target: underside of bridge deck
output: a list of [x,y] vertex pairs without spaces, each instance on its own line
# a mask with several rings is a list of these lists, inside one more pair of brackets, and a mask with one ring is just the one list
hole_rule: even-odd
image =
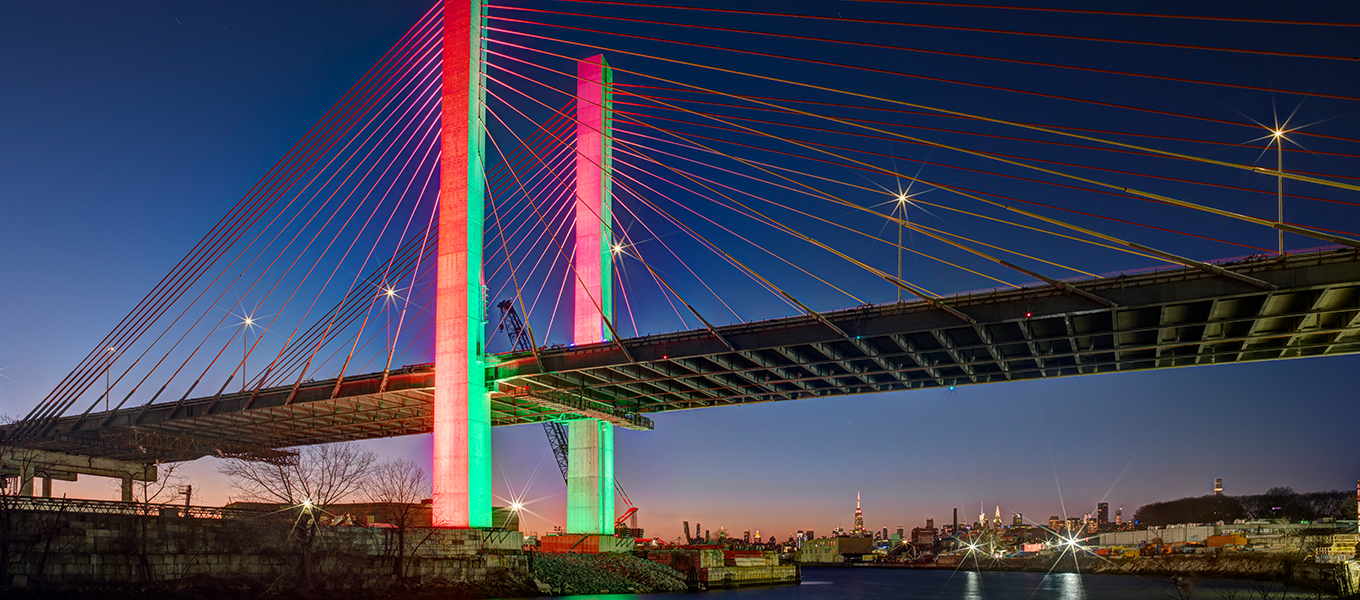
[[[970,320],[923,302],[864,306],[841,311],[636,338],[612,342],[493,357],[487,380],[496,386],[491,400],[494,426],[598,417],[635,430],[651,428],[647,413],[736,404],[1140,370],[1360,353],[1360,253],[1347,249],[1248,259],[1219,265],[1244,278],[1234,278],[1188,267],[1068,282],[1087,295],[1045,285],[956,296],[941,300]],[[278,449],[304,445],[431,432],[434,373],[431,365],[416,365],[394,371],[147,406],[56,420],[24,444],[45,450],[134,461],[181,461],[211,455],[286,461],[291,455]]]

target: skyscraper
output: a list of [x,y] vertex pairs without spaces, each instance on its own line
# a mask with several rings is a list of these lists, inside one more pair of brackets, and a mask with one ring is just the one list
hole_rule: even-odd
[[862,514],[860,493],[857,490],[857,499],[854,520],[854,528],[853,533],[858,534],[864,533],[863,515]]
[[1214,489],[1214,493],[1219,496],[1223,495],[1223,482],[1222,478],[1215,478]]
[[1096,522],[1098,528],[1103,529],[1108,525],[1109,519],[1108,502],[1098,502]]
[[1024,522],[1022,513],[1014,513],[1012,519],[1012,527],[1018,527],[1023,526]]
[[1063,522],[1060,517],[1055,515],[1049,517],[1049,529],[1055,532],[1060,531],[1063,527]]
[[1117,508],[1116,513],[1115,522],[1117,526],[1122,524],[1122,502],[1121,505]]

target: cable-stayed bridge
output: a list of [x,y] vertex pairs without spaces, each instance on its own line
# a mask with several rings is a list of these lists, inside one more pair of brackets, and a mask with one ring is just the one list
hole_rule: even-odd
[[[23,420],[5,430],[6,440],[32,450],[113,462],[52,472],[113,473],[117,467],[214,455],[286,462],[297,445],[435,432],[437,499],[445,525],[479,526],[489,503],[488,432],[492,426],[567,420],[575,456],[589,457],[569,480],[572,531],[604,533],[612,518],[612,427],[651,428],[649,414],[690,408],[1140,370],[1355,353],[1360,347],[1360,277],[1353,231],[1356,184],[1336,163],[1355,159],[1347,139],[1279,122],[1232,139],[1228,122],[1158,108],[955,80],[938,82],[1154,116],[1161,129],[1092,126],[1084,114],[1022,119],[1012,110],[945,107],[879,90],[877,78],[941,79],[832,57],[725,47],[683,36],[657,38],[651,28],[669,25],[710,32],[907,51],[845,30],[839,40],[798,35],[765,22],[776,17],[825,20],[838,27],[929,27],[917,22],[728,11],[754,20],[721,27],[620,16],[474,3],[439,6],[424,17]],[[505,297],[526,317],[528,350],[507,352],[489,308]],[[1172,80],[1188,85],[1354,101],[1342,95],[1098,69],[1102,76]],[[1180,46],[1182,51],[1261,54],[1308,62],[1338,59],[1317,53]],[[747,70],[748,60],[797,62],[805,72]],[[701,62],[699,51],[740,54],[743,60]],[[847,72],[865,84],[834,87],[827,80]],[[663,41],[689,49],[668,53],[642,49]],[[1223,149],[1254,143],[1257,148],[1230,160]],[[941,286],[990,290],[961,294],[930,291]],[[1262,21],[1261,27],[1328,27]],[[1259,166],[1263,148],[1278,162]],[[1094,69],[1043,62],[1043,68]]]
[[[1360,254],[1353,250],[1331,250],[1239,261],[1224,266],[1268,283],[1269,289],[1254,288],[1210,274],[1179,268],[1075,285],[1117,304],[1113,307],[1094,306],[1088,299],[1043,288],[953,297],[952,304],[974,319],[969,323],[919,302],[870,306],[820,314],[821,318],[795,317],[622,340],[633,359],[613,344],[543,349],[540,354],[498,355],[486,376],[499,386],[491,396],[492,426],[536,423],[587,414],[626,428],[651,429],[645,414],[704,407],[1116,372],[1348,354],[1360,351]],[[141,445],[161,460],[188,460],[214,454],[431,432],[434,382],[432,365],[417,365],[390,372],[308,383],[296,392],[286,387],[191,400],[178,408],[160,405],[61,419],[45,448],[137,460]]]

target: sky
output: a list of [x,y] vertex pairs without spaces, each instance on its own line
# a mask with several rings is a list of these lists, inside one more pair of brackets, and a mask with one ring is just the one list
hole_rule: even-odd
[[[98,2],[8,4],[0,9],[0,215],[0,313],[10,317],[0,329],[0,413],[19,417],[33,407],[429,7],[428,2],[181,2],[113,6]],[[681,521],[784,537],[795,530],[849,528],[858,491],[870,529],[947,522],[954,507],[970,522],[981,504],[1044,523],[1049,515],[1081,515],[1103,500],[1131,512],[1142,503],[1210,493],[1214,477],[1223,477],[1228,493],[1258,493],[1282,484],[1299,490],[1346,489],[1360,473],[1352,432],[1355,356],[1082,377],[655,414],[655,432],[618,431],[617,474],[649,534],[676,537]],[[492,26],[671,59],[607,52],[619,83],[659,85],[636,72],[739,94],[846,103],[843,96],[676,64],[682,60],[1000,118],[1241,144],[1209,146],[1144,137],[1120,139],[1247,164],[1267,164],[1261,130],[939,82],[956,79],[1251,124],[1295,114],[1291,122],[1341,139],[1297,138],[1308,151],[1286,154],[1287,167],[1341,177],[1354,171],[1353,142],[1360,134],[1354,101],[1139,79],[882,50],[504,10],[492,15],[717,45],[914,73],[937,80],[891,76],[494,19]],[[999,56],[1355,97],[1360,81],[1351,62],[1095,44],[954,31],[621,8],[525,1],[515,6],[697,23]],[[1358,54],[1346,30],[871,5],[853,2],[752,3],[752,10],[1072,34],[1343,56]],[[1274,248],[1273,232],[1110,197],[998,176],[1034,174],[917,145],[798,130],[790,118],[768,130],[856,148],[853,156],[926,179]],[[818,110],[938,129],[916,134],[945,143],[1096,167],[1082,174],[1252,214],[1273,215],[1275,180],[1121,155],[937,131],[944,127],[1000,135],[1007,129],[823,107]],[[684,263],[655,244],[684,237],[642,210],[618,217],[639,238],[637,250],[716,322],[784,316],[793,312],[698,246],[673,241]],[[523,425],[493,431],[496,496],[530,501],[526,530],[544,532],[565,521],[565,493],[541,428]],[[1012,231],[926,208],[911,217],[1100,274],[1154,266],[1145,259]],[[893,301],[893,289],[767,229],[715,216],[730,228],[803,263],[869,302]],[[696,326],[675,314],[635,260],[622,266],[636,311],[624,330],[642,334]],[[531,87],[492,67],[499,99],[489,104],[507,123],[488,127],[503,144],[507,128],[526,135],[551,113],[516,94]],[[823,311],[857,303],[749,246],[734,251]],[[1109,231],[1205,260],[1259,253],[1254,249],[1105,223]],[[909,254],[903,267],[910,280],[939,293],[991,288],[998,283]],[[1325,2],[1291,3],[1287,15],[1271,2],[1238,5],[1239,16],[1356,22],[1360,16]],[[1291,220],[1344,231],[1360,229],[1353,206],[1291,199]],[[909,185],[905,180],[790,159],[780,165],[872,188]],[[210,458],[185,466],[201,503],[224,503],[231,493]],[[365,442],[382,455],[429,463],[428,435]],[[880,243],[858,244],[783,213],[788,222],[836,240],[891,268],[893,253]],[[113,499],[109,481],[54,482],[58,494]],[[1289,194],[1355,202],[1354,193],[1287,183]],[[887,237],[891,231],[823,206],[821,215]],[[503,47],[497,52],[561,69],[568,62]],[[691,270],[727,287],[722,298],[704,296]],[[1208,182],[1217,188],[1115,173],[1112,168]],[[540,39],[538,47],[576,58],[588,49]],[[618,125],[654,151],[667,149],[639,126]],[[625,108],[654,123],[677,114],[653,107]],[[527,76],[564,90],[563,77],[514,66]],[[1128,10],[1176,12],[1176,3],[1129,3]],[[842,195],[865,206],[884,200],[847,187]],[[696,224],[698,231],[739,247],[720,227]],[[417,335],[404,364],[429,360]],[[1026,281],[993,266],[968,265],[1000,279]],[[620,164],[619,171],[655,183],[637,164]],[[714,170],[699,172],[739,188],[744,181]],[[921,238],[910,247],[958,260]],[[671,131],[720,136],[694,125],[675,123]],[[1322,243],[1291,235],[1289,248],[1311,248]],[[778,188],[762,184],[743,188],[774,199]],[[552,291],[563,270],[532,284]],[[544,103],[559,108],[568,98],[539,92]],[[536,328],[552,307],[529,316]],[[752,160],[780,160],[751,149]],[[920,196],[944,203],[943,191]]]

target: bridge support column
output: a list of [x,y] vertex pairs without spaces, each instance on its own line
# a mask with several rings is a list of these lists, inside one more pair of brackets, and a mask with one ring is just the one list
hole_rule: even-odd
[[44,498],[52,498],[52,477],[41,477],[41,493]]
[[19,468],[20,486],[19,496],[30,497],[34,495],[34,481],[36,470],[30,466]]
[[134,501],[134,496],[133,479],[130,477],[123,477],[121,480],[121,501],[129,503]]
[[[576,149],[575,239],[574,341],[577,345],[596,343],[609,339],[605,320],[613,317],[612,282],[612,71],[601,54],[578,62]],[[614,494],[614,431],[610,423],[594,418],[569,423],[567,530],[571,533],[613,534]]]
[[434,423],[433,428],[433,525],[440,527],[470,528],[491,526],[490,401],[485,382],[483,298],[481,289],[485,183],[483,168],[484,140],[482,126],[483,105],[481,33],[485,14],[481,0],[444,0],[444,46],[441,105],[441,165],[436,298]]
[[613,465],[614,433],[613,426],[607,422],[595,419],[586,419],[569,422],[569,443],[567,532],[613,535],[614,493]]

